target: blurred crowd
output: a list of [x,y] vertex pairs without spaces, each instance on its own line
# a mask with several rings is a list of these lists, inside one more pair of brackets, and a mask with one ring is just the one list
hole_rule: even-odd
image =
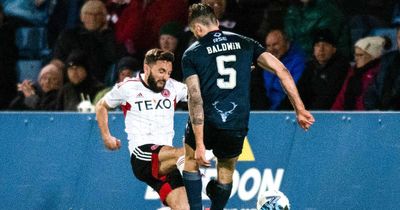
[[[255,39],[265,46],[266,50],[281,60],[292,74],[307,109],[312,110],[400,110],[400,3],[395,0],[354,0],[350,1],[338,0],[0,0],[0,110],[36,110],[49,111],[54,110],[77,111],[83,102],[96,103],[111,87],[129,77],[135,77],[142,71],[144,53],[149,49],[156,47],[173,52],[175,56],[171,78],[182,82],[181,57],[185,49],[196,41],[187,26],[187,9],[190,4],[200,2],[212,5],[219,20],[221,30],[235,32]],[[252,110],[292,110],[291,105],[276,76],[256,66],[252,72],[252,84],[250,88]]]

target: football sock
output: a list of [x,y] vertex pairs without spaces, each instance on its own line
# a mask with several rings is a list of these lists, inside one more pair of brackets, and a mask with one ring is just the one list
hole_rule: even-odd
[[202,210],[202,196],[201,198],[202,184],[201,176],[199,172],[200,171],[195,172],[191,172],[183,171],[183,181],[185,186],[188,199],[190,208],[190,210]]
[[207,195],[210,198],[211,202],[211,210],[223,210],[223,209],[227,203],[231,193],[232,187],[232,183],[226,184],[222,184],[220,183],[216,180],[212,179],[207,185],[206,189]]

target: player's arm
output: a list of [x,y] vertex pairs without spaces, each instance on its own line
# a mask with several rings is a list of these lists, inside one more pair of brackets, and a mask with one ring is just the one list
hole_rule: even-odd
[[281,84],[289,99],[296,113],[298,122],[301,127],[306,130],[312,125],[315,120],[314,119],[310,112],[307,111],[300,97],[294,81],[287,68],[274,56],[268,52],[264,52],[258,57],[257,61],[258,65],[265,69],[266,69],[277,75],[280,80]]
[[113,150],[119,149],[121,145],[119,140],[113,136],[111,135],[108,124],[108,111],[110,108],[106,103],[104,98],[102,98],[96,105],[96,115],[98,124],[103,141],[105,145],[108,149]]
[[187,85],[188,91],[188,106],[191,123],[195,138],[196,146],[195,154],[195,158],[198,164],[201,165],[209,166],[210,162],[206,160],[205,155],[205,146],[203,140],[204,132],[203,134],[204,126],[204,116],[203,101],[201,95],[200,84],[198,75],[191,75],[185,80]]

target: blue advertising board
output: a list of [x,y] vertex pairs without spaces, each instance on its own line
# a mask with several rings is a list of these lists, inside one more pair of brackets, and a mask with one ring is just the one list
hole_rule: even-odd
[[[234,175],[233,191],[226,209],[244,210],[255,209],[257,197],[268,188],[278,189],[286,194],[290,201],[292,209],[322,209],[400,209],[400,185],[398,181],[400,176],[400,113],[354,113],[348,112],[314,113],[316,121],[313,127],[307,132],[300,129],[292,112],[255,112],[251,114],[249,133]],[[110,113],[109,125],[113,134],[122,141],[123,147],[118,151],[109,151],[104,148],[97,125],[94,114],[64,113],[0,113],[0,209],[163,209],[156,193],[134,177],[131,169],[122,112]],[[177,113],[175,120],[176,135],[174,141],[176,146],[182,146],[182,139],[187,118],[187,112]],[[217,173],[213,167],[205,170],[204,182]],[[204,194],[203,199],[205,209],[210,205],[208,198]]]

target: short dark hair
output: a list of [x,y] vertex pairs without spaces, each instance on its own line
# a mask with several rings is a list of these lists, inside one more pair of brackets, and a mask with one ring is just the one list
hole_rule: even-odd
[[149,65],[152,64],[156,63],[158,60],[162,60],[172,62],[174,61],[174,55],[173,53],[168,51],[164,51],[160,49],[156,48],[155,48],[146,52],[145,56],[144,63]]
[[188,19],[189,27],[194,22],[198,22],[208,26],[208,25],[217,23],[217,19],[214,12],[213,8],[206,4],[198,3],[190,6],[189,10],[189,14]]

